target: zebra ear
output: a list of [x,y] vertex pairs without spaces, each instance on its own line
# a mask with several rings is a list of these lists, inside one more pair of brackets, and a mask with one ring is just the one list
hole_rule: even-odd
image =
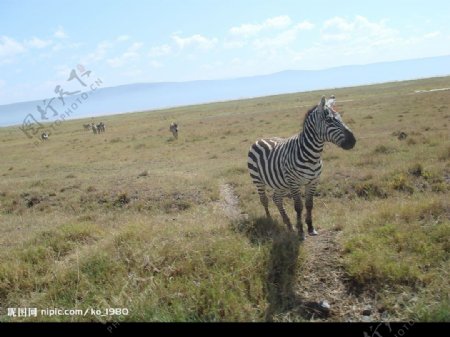
[[320,103],[318,105],[320,111],[323,111],[326,103],[326,99],[324,95],[323,97],[322,95]]

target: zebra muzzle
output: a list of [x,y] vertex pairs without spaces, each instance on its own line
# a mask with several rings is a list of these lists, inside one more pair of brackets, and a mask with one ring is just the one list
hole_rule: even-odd
[[344,135],[345,133],[345,138],[343,142],[341,143],[341,147],[346,150],[352,149],[355,145],[356,144],[356,140],[352,132],[345,130]]

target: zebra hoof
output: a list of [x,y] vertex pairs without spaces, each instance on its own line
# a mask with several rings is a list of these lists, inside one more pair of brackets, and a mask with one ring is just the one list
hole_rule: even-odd
[[314,228],[311,232],[309,229],[308,233],[310,236],[314,236],[318,235],[318,233]]
[[306,238],[304,233],[303,232],[298,234],[299,241],[304,241]]

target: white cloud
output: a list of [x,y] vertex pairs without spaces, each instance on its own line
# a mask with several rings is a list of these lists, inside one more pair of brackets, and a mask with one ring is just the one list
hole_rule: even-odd
[[189,37],[184,38],[175,33],[175,34],[172,35],[172,38],[177,45],[180,49],[184,49],[190,46],[194,46],[200,49],[204,50],[208,50],[214,48],[217,44],[219,39],[215,38],[208,38],[202,35],[198,34],[193,35]]
[[436,31],[428,33],[423,36],[426,39],[431,39],[437,37],[441,35],[441,32],[439,31]]
[[56,38],[60,39],[64,39],[68,38],[68,36],[66,32],[64,30],[62,26],[58,26],[57,30],[54,32],[53,36]]
[[[387,19],[371,19],[360,15],[349,17],[325,17],[321,23],[309,21],[298,22],[286,20],[284,27],[281,19],[278,25],[284,28],[273,29],[265,28],[262,21],[255,25],[241,25],[232,28],[224,39],[222,45],[223,49],[244,48],[239,54],[242,62],[230,63],[229,71],[241,71],[242,73],[264,69],[265,72],[276,71],[289,68],[316,69],[338,66],[348,64],[361,64],[407,58],[416,55],[448,54],[448,45],[444,42],[447,37],[438,27],[432,29],[419,31],[417,26],[407,28],[397,28]],[[232,60],[238,54],[231,54],[228,59]]]
[[202,70],[207,71],[209,71],[214,70],[223,66],[224,65],[223,61],[222,61],[219,60],[214,62],[201,65]]
[[399,33],[386,25],[385,21],[373,22],[362,16],[357,16],[351,20],[340,17],[335,17],[324,22],[321,32],[321,36],[322,40],[330,44],[331,43],[339,44],[344,42],[348,43],[347,47],[354,47],[359,46],[359,50],[366,49],[376,46],[391,44],[395,43],[399,41]]
[[[18,41],[13,38],[6,36],[0,36],[0,64],[6,64],[15,62],[17,55],[29,53],[35,49],[44,50],[42,49],[48,48],[45,52],[37,54],[41,57],[51,57],[53,52],[68,48],[71,49],[75,49],[82,45],[79,43],[71,43],[67,41],[54,40],[50,39],[44,39],[36,37],[35,36],[22,41]],[[36,54],[32,56],[36,57]]]
[[129,52],[136,52],[142,48],[143,47],[143,43],[141,42],[136,42],[132,44],[128,49]]
[[434,31],[432,32],[427,33],[420,35],[415,35],[408,38],[402,39],[401,43],[406,46],[417,46],[435,40],[439,37],[444,37],[440,31]]
[[335,42],[349,40],[351,39],[351,35],[350,34],[342,33],[323,33],[321,37],[323,41],[333,41]]
[[63,42],[65,43],[58,43],[54,44],[52,48],[52,52],[57,52],[66,49],[77,49],[83,45],[82,43],[67,43]]
[[126,35],[119,35],[116,39],[117,42],[121,42],[130,40],[130,36]]
[[153,68],[161,68],[163,67],[163,63],[159,62],[160,61],[151,60],[149,63],[149,65]]
[[171,53],[172,52],[172,48],[169,45],[165,44],[164,45],[156,46],[151,48],[148,54],[148,56],[153,57],[158,57],[167,55]]
[[235,27],[233,27],[229,30],[231,37],[226,40],[223,45],[225,49],[232,49],[241,48],[247,45],[250,45],[258,49],[265,49],[278,48],[288,46],[296,41],[300,32],[313,29],[315,25],[309,21],[306,20],[298,23],[294,23],[289,16],[279,16],[270,18],[259,24],[245,24]]
[[291,18],[289,16],[283,15],[285,16],[279,16],[272,18],[267,19],[263,24],[265,27],[278,28],[283,28],[289,26],[292,22]]
[[131,61],[136,60],[140,57],[140,55],[138,51],[142,48],[143,44],[143,43],[139,42],[135,42],[137,43],[134,43],[128,48],[126,52],[119,56],[113,58],[107,59],[107,63],[112,67],[114,68],[123,66]]
[[107,41],[103,41],[98,44],[96,48],[93,52],[88,54],[86,57],[82,59],[82,63],[87,64],[94,62],[101,61],[105,58],[107,53],[113,46],[112,42]]
[[279,36],[268,38],[263,38],[257,39],[253,42],[253,46],[258,49],[271,48],[279,48],[285,46],[289,44],[295,40],[295,35],[289,32],[284,33],[286,34],[280,34]]
[[269,29],[278,29],[285,28],[292,24],[292,21],[290,17],[286,15],[278,16],[268,19],[261,23],[257,24],[251,24],[247,23],[239,26],[233,27],[228,31],[233,35],[245,37],[249,37],[257,35],[261,31]]
[[242,60],[238,57],[236,57],[232,59],[231,62],[232,65],[238,65],[242,64]]
[[12,38],[5,36],[1,36],[0,39],[0,64],[4,63],[8,63],[12,62],[14,57],[19,54],[26,52],[26,47],[21,43],[17,41]]
[[262,30],[262,25],[254,24],[243,24],[237,27],[233,27],[230,29],[230,33],[234,35],[237,35],[247,37],[254,35],[255,35]]
[[[305,69],[316,69],[347,64],[359,64],[377,62],[393,59],[400,59],[405,57],[405,50],[411,50],[413,44],[420,47],[419,39],[425,40],[424,34],[420,35],[410,33],[408,38],[407,30],[402,32],[393,28],[387,20],[371,20],[363,16],[355,16],[353,17],[333,17],[323,22],[320,27],[320,39],[313,41],[309,40],[309,45],[296,46],[290,45],[285,49],[286,53],[285,57],[288,62],[292,62],[294,68],[300,66]],[[437,34],[430,34],[430,41]],[[330,53],[333,55],[330,60]],[[280,59],[284,56],[280,55]],[[412,46],[407,48],[408,45]]]
[[62,79],[67,80],[73,67],[72,68],[66,65],[56,65],[58,66],[54,66],[54,68],[56,75],[58,79]]
[[259,49],[268,48],[276,48],[285,47],[290,45],[296,41],[298,34],[302,31],[314,29],[314,25],[308,21],[304,21],[295,25],[291,28],[285,30],[275,36],[255,39],[253,42],[253,46]]
[[315,26],[314,24],[306,20],[296,25],[295,28],[300,31],[303,30],[310,30],[314,28]]
[[26,46],[33,48],[41,49],[46,47],[52,44],[53,43],[52,40],[44,40],[34,37],[30,40],[27,40],[25,43]]
[[[142,47],[144,43],[138,42],[132,43],[123,53],[118,56],[112,57],[109,55],[117,48],[120,42],[128,41],[129,37],[125,35],[121,35],[116,38],[112,41],[105,40],[101,42],[96,46],[95,50],[80,60],[84,64],[90,64],[94,62],[104,61],[106,59],[107,64],[108,64],[112,67],[120,67],[124,65],[131,60],[135,60],[141,56],[138,52]],[[117,55],[117,51],[115,54]]]
[[224,40],[223,47],[226,49],[232,49],[241,48],[247,45],[247,42],[242,40],[226,40],[225,42]]
[[142,75],[143,73],[141,69],[133,68],[135,69],[127,69],[121,72],[120,75],[126,77],[133,78],[131,79],[136,80],[136,77],[138,77]]
[[113,58],[109,59],[107,59],[107,63],[112,67],[115,68],[123,66],[126,62],[127,61],[127,57],[123,55]]
[[328,29],[332,30],[336,29],[337,30],[346,32],[347,31],[351,31],[355,28],[355,24],[351,22],[349,22],[345,19],[341,17],[334,17],[324,22],[324,28],[322,29],[326,30]]

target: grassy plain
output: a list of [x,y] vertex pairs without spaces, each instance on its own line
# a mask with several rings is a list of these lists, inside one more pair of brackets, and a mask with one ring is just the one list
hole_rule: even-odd
[[[450,77],[411,81],[274,96],[64,122],[53,130],[49,140],[35,147],[16,126],[0,129],[0,321],[298,321],[317,320],[340,321],[371,319],[450,321],[450,205],[450,90],[415,93],[415,91],[450,87]],[[321,95],[335,94],[344,120],[354,131],[358,142],[352,151],[344,151],[328,143],[324,151],[324,170],[315,201],[313,218],[320,236],[307,238],[307,244],[299,244],[286,234],[275,206],[270,204],[275,223],[263,219],[264,212],[246,169],[247,152],[254,139],[271,136],[287,137],[299,131],[305,112],[319,100]],[[118,312],[102,317],[90,314],[80,315],[23,317],[7,317],[6,308],[77,309],[127,308],[129,313]],[[312,315],[305,303],[327,299],[332,309],[325,315]],[[332,298],[332,285],[321,279],[321,274],[335,272],[345,290]],[[82,123],[105,121],[107,132],[97,135],[83,130]],[[171,120],[179,123],[179,139],[174,141],[168,129]],[[321,299],[306,293],[305,286],[320,293]],[[358,308],[370,303],[369,313],[362,314]],[[230,204],[224,189],[239,202]],[[230,217],[230,207],[244,215]],[[289,215],[294,219],[294,209],[288,200]],[[398,139],[401,131],[407,135],[405,139]]]

